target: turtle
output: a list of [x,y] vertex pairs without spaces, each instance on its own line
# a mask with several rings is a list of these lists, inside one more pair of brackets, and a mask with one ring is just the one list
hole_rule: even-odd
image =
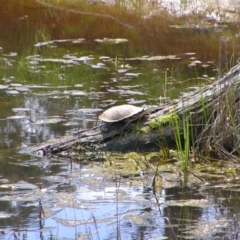
[[139,107],[132,105],[128,104],[124,104],[124,105],[115,106],[110,108],[105,111],[99,116],[99,120],[100,120],[104,123],[101,128],[102,131],[105,132],[109,131],[109,128],[111,124],[120,122],[125,121],[126,123],[123,127],[123,128],[130,124],[132,121],[139,119],[144,115],[146,114],[147,110],[147,109],[143,107]]

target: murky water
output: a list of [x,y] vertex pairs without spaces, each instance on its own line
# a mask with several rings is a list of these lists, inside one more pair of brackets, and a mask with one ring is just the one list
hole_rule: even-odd
[[[191,164],[191,171],[197,175],[189,174],[188,186],[183,186],[179,163],[172,160],[167,160],[157,154],[110,155],[104,162],[101,155],[97,161],[73,161],[67,156],[54,156],[50,158],[41,158],[18,153],[22,148],[73,132],[80,129],[96,126],[99,113],[110,106],[125,103],[140,105],[157,105],[167,100],[176,98],[194,89],[207,84],[230,69],[236,62],[239,56],[239,28],[237,23],[227,25],[209,22],[203,17],[183,18],[179,19],[166,13],[140,16],[127,11],[116,11],[112,8],[90,8],[87,15],[85,9],[67,11],[63,9],[51,8],[32,1],[16,1],[1,2],[0,11],[0,111],[0,239],[238,239],[239,225],[238,201],[239,193],[239,166],[237,162],[219,163],[206,162]],[[157,161],[163,161],[159,168],[162,184],[154,194],[152,186]]]

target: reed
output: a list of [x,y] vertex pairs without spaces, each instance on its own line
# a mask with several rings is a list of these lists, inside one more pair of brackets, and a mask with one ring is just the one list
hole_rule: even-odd
[[[175,122],[174,127],[175,131],[174,132],[177,149],[178,157],[181,162],[181,167],[183,172],[184,178],[184,183],[188,182],[187,181],[188,165],[189,160],[190,144],[190,122],[191,124],[190,118],[190,114],[186,114],[188,115],[184,115],[182,121],[182,128],[181,125],[180,126],[179,122],[175,117]],[[182,136],[183,134],[183,138]]]

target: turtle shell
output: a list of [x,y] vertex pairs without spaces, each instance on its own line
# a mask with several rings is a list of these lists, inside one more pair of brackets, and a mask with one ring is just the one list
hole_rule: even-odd
[[99,117],[100,120],[111,123],[120,121],[131,117],[135,115],[144,111],[144,108],[142,107],[137,107],[133,105],[127,105],[127,104],[125,105],[115,106],[108,109],[102,113]]

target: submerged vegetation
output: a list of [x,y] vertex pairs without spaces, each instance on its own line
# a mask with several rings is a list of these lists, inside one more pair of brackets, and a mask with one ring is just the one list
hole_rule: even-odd
[[[229,78],[227,84],[219,83],[218,88],[213,84],[236,64],[240,56],[238,16],[237,8],[224,11],[225,1],[215,1],[214,10],[211,1],[180,1],[180,6],[170,4],[166,6],[156,1],[140,1],[44,0],[7,0],[0,5],[0,25],[2,32],[0,39],[0,127],[1,132],[0,177],[0,231],[7,238],[38,239],[141,239],[201,239],[220,238],[235,239],[239,231],[239,200],[237,196],[239,189],[239,126],[240,88]],[[126,132],[117,134],[119,144],[121,140],[133,146],[142,135],[147,145],[152,134],[159,152],[142,152],[118,153],[101,150],[99,141],[97,147],[92,144],[89,148],[79,144],[80,140],[95,139],[99,113],[112,106],[125,103],[152,108],[172,103],[172,112],[158,116],[148,124],[142,125],[144,119],[138,119],[130,125]],[[66,150],[65,141],[70,136],[75,137],[71,148],[58,154],[44,157],[19,154],[19,149],[46,142],[44,150],[48,153],[51,138],[59,140],[62,149]],[[198,95],[197,108],[189,108],[181,115],[176,107],[176,98],[182,100],[182,109]],[[172,130],[170,138],[176,142],[174,148],[168,142],[163,131],[165,127]],[[113,138],[108,131],[106,136],[115,150]],[[213,96],[207,85],[212,82]],[[237,84],[240,75],[236,71],[235,79]],[[83,138],[78,140],[80,133],[87,133]],[[216,89],[222,89],[221,95]],[[156,131],[161,138],[156,138]],[[229,17],[233,12],[235,17]]]

